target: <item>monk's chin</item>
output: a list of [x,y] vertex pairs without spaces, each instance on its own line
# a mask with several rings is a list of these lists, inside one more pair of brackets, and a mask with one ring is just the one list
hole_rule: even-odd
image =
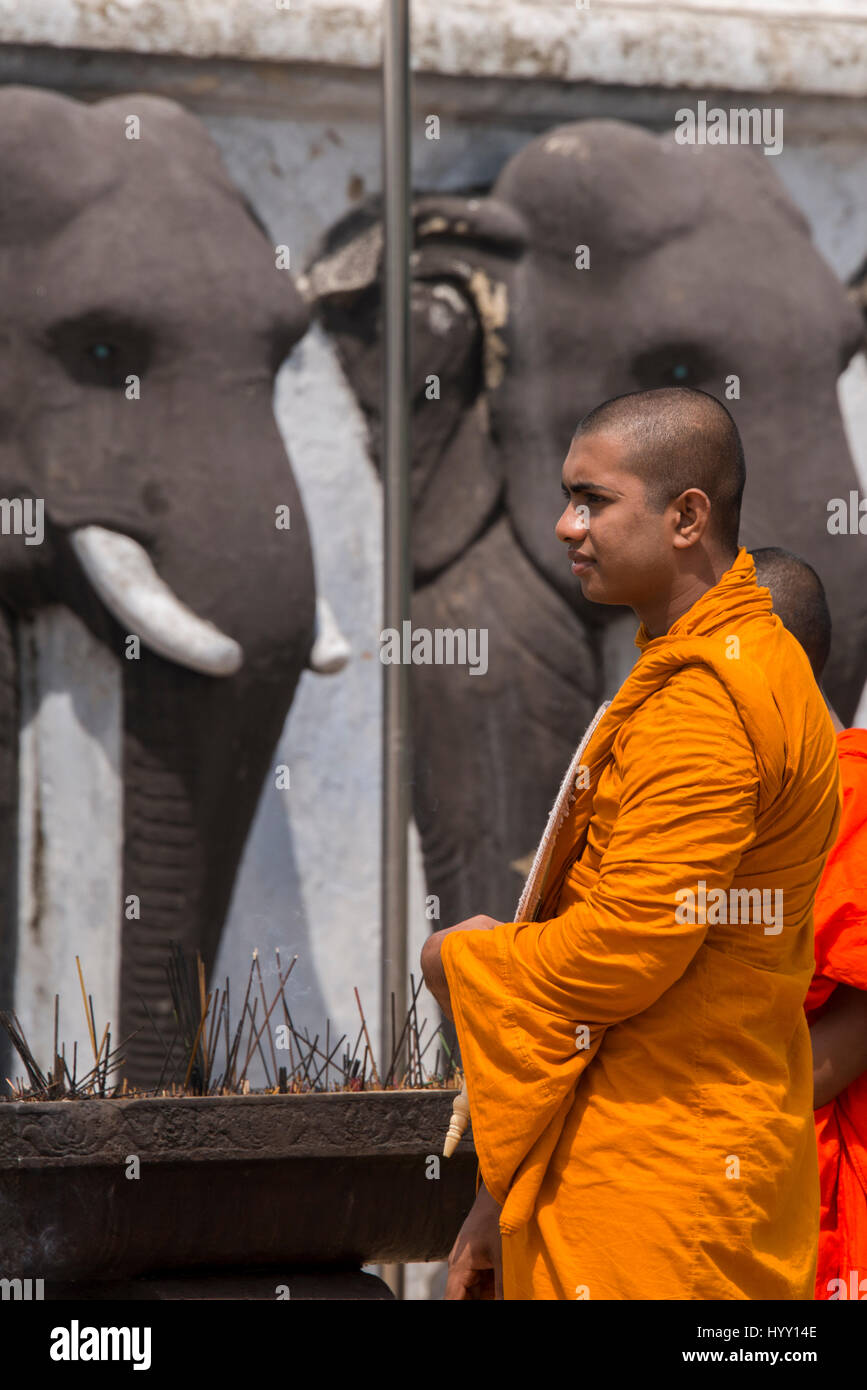
[[576,577],[581,587],[582,592],[585,597],[595,602],[608,602],[605,592],[605,585],[596,571],[595,563],[582,568]]
[[579,581],[583,598],[587,601],[595,604],[628,608],[632,606],[626,598],[609,590],[599,576],[589,569],[579,576]]

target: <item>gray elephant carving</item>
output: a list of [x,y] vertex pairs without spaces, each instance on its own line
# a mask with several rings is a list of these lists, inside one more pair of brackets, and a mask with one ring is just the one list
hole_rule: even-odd
[[[120,1017],[112,1020],[114,1042],[140,1028],[126,1049],[128,1079],[151,1083],[164,1056],[143,1004],[166,1027],[165,965],[171,940],[213,962],[248,829],[301,672],[340,668],[346,648],[316,593],[312,552],[302,501],[272,412],[276,369],[308,326],[308,312],[251,210],[228,178],[204,126],[173,102],[139,94],[86,104],[43,91],[11,87],[0,92],[0,491],[4,507],[0,576],[0,990],[8,1006],[24,968],[38,976],[31,1011],[50,1020],[57,973],[70,984],[69,958],[89,941],[107,956],[118,938]],[[73,712],[66,729],[84,727],[89,756],[112,765],[94,780],[61,739],[53,764],[33,731],[56,701]],[[118,789],[117,859],[92,886],[93,920],[75,906],[79,883],[107,853],[113,777]],[[81,848],[77,822],[90,816],[100,828]],[[79,845],[76,863],[62,863],[65,841]],[[42,535],[26,524],[41,512]],[[89,805],[101,786],[106,804]]]
[[[836,631],[825,684],[844,720],[852,717],[867,673],[864,542],[829,533],[827,503],[859,487],[838,406],[837,379],[865,340],[857,287],[848,293],[814,247],[807,223],[760,152],[744,147],[688,147],[621,121],[590,120],[549,130],[507,162],[488,193],[415,198],[412,267],[412,493],[414,628],[488,628],[489,674],[478,681],[454,665],[413,665],[415,804],[429,890],[440,897],[442,926],[482,911],[508,920],[560,777],[597,703],[622,680],[623,649],[610,636],[625,611],[587,604],[552,530],[562,508],[559,471],[581,415],[614,394],[672,384],[695,385],[725,400],[741,431],[749,467],[740,543],[784,546],[807,558],[824,578]],[[382,229],[376,204],[367,204],[331,228],[299,285],[316,306],[366,417],[374,460],[380,451]]]

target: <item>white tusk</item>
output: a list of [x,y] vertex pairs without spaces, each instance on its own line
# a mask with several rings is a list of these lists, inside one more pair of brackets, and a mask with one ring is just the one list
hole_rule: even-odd
[[308,663],[309,668],[319,674],[332,674],[344,669],[351,653],[351,648],[339,629],[336,618],[330,605],[324,597],[317,597],[314,641]]
[[72,531],[71,539],[77,558],[92,585],[111,613],[127,632],[138,636],[150,650],[182,666],[213,676],[233,675],[244,662],[241,646],[210,622],[199,617],[180,600],[160,577],[143,547],[129,536],[97,525],[90,525]]

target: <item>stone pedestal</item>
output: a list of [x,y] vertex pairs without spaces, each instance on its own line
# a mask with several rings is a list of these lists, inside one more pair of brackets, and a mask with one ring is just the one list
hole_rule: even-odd
[[4,1277],[44,1279],[46,1298],[167,1298],[377,1298],[390,1296],[385,1286],[360,1272],[363,1265],[445,1259],[475,1195],[476,1157],[469,1134],[449,1161],[440,1157],[454,1091],[422,1091],[0,1103],[0,1272]]

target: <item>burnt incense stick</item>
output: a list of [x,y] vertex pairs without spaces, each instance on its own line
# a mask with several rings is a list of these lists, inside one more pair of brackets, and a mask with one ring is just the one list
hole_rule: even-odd
[[[259,960],[258,949],[255,949],[253,954],[258,978],[259,987],[265,1018],[264,1028],[267,1024],[272,1009],[277,1001],[276,993],[270,1010],[267,1005],[263,980]],[[272,1032],[269,1028],[268,1039],[275,1076],[277,1074],[278,1068]]]
[[[196,1034],[191,1053],[184,1084],[184,1090],[189,1086],[190,1078],[196,1059],[196,1051],[198,1047],[201,1034],[204,1027],[207,1015],[207,1009],[203,1004],[203,1010],[200,1023]],[[210,1000],[211,996],[209,994],[208,999],[208,1007],[210,1004]]]
[[180,1031],[178,1027],[172,1040],[170,1049],[166,1056],[155,1093],[159,1094],[162,1089],[167,1071],[171,1063],[179,1036]]
[[371,1067],[373,1075],[378,1086],[379,1084],[379,1079],[374,1060],[372,1046],[371,1048],[366,1022],[357,987],[353,987],[360,1014],[366,1042],[366,1046],[370,1053]]
[[[262,1032],[267,1025],[273,1010],[275,1006],[282,994],[282,989],[285,984],[285,980],[281,979],[279,983],[280,994],[276,993],[270,1007],[267,1010],[264,1021],[256,1040],[257,1044]],[[260,971],[259,976],[260,985],[262,990],[262,996],[263,1008],[267,1007]],[[273,1041],[272,1039],[271,1044],[272,1057],[276,1074],[277,1068],[276,1056],[274,1054]],[[250,1053],[248,1053],[244,1068],[245,1073],[250,1058]],[[286,973],[287,980],[294,963],[294,959]],[[258,956],[256,953],[255,960],[258,968]]]
[[332,1060],[337,1050],[345,1039],[346,1035],[344,1033],[327,1058],[323,1066],[314,1078],[313,1087],[315,1088],[324,1069],[326,1073],[326,1091],[327,1089],[327,1070],[329,1065],[335,1065]]

